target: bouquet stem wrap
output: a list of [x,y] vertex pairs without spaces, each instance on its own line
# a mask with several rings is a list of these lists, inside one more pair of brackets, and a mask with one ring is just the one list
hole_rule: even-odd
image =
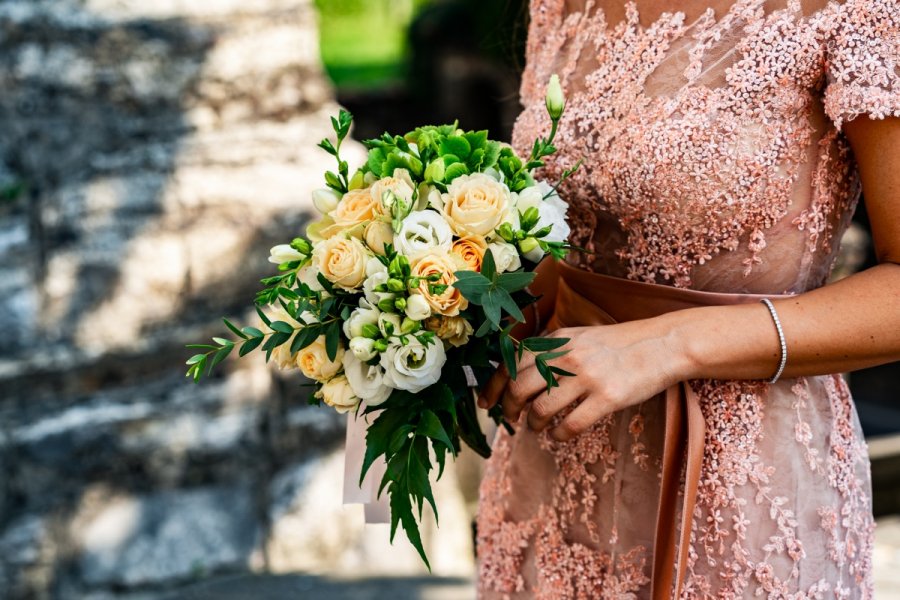
[[378,488],[386,469],[386,464],[383,458],[379,458],[371,467],[360,485],[359,478],[366,450],[366,434],[368,427],[367,419],[375,418],[364,415],[361,408],[359,416],[348,413],[344,471],[343,504],[364,504],[365,523],[390,523],[390,509],[388,496],[384,494],[378,497]]

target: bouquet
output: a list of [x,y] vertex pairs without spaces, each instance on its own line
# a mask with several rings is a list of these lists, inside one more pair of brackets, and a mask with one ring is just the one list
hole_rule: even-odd
[[[545,102],[551,123],[550,135],[536,140],[526,161],[510,147],[488,138],[487,131],[462,131],[456,125],[424,126],[401,136],[386,134],[364,142],[369,160],[352,174],[340,151],[353,119],[345,110],[332,120],[336,141],[324,140],[318,145],[337,160],[337,171],[325,173],[326,188],[313,192],[313,202],[322,218],[307,227],[306,236],[272,248],[269,260],[278,265],[279,274],[262,280],[263,288],[255,297],[260,326],[240,328],[225,318],[224,323],[235,338],[214,337],[211,344],[190,345],[202,351],[187,359],[188,375],[198,381],[237,348],[241,356],[258,349],[282,368],[297,368],[315,384],[311,400],[370,420],[360,482],[373,462],[383,456],[387,466],[378,493],[389,493],[392,541],[399,525],[428,565],[418,527],[425,501],[437,512],[431,486],[432,470],[441,475],[448,454],[456,456],[464,442],[485,458],[491,450],[478,422],[473,388],[483,385],[502,361],[513,379],[524,352],[532,353],[549,390],[558,385],[557,377],[573,375],[549,363],[564,354],[565,338],[514,338],[513,326],[526,320],[521,309],[537,301],[527,290],[537,264],[547,255],[560,260],[569,249],[566,204],[556,192],[558,186],[535,180],[533,173],[555,149],[552,143],[565,105],[557,77],[552,76]],[[490,416],[510,429],[496,406]],[[562,173],[565,180],[578,166]]]

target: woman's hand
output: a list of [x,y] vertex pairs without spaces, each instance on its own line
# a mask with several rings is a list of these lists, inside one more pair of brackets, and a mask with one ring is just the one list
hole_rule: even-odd
[[535,366],[533,355],[526,354],[520,363],[516,380],[512,381],[504,367],[497,371],[483,390],[478,403],[483,408],[488,408],[501,401],[504,417],[511,423],[517,423],[521,413],[530,402],[527,424],[534,431],[544,430],[558,413],[573,403],[581,403],[549,434],[559,441],[566,441],[585,431],[601,418],[613,412],[647,400],[684,377],[684,355],[676,338],[659,329],[662,319],[648,319],[640,321],[600,326],[559,329],[549,337],[566,337],[572,340],[561,349],[570,352],[551,362],[555,365],[577,375],[559,378],[560,386],[547,393],[546,383]]

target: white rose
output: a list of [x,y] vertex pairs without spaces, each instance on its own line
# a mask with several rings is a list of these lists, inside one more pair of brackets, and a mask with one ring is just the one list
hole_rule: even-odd
[[313,204],[318,211],[324,215],[334,210],[341,198],[340,194],[329,188],[313,190],[312,195]]
[[401,319],[398,314],[388,313],[381,313],[378,318],[378,326],[380,331],[384,337],[397,336],[400,334],[401,323]]
[[340,375],[331,379],[323,385],[316,395],[322,399],[326,404],[335,408],[340,413],[345,413],[355,409],[359,403],[359,398],[354,391],[345,375]]
[[364,337],[355,337],[349,341],[349,348],[355,357],[361,361],[366,362],[375,357],[377,353],[374,348],[375,341],[372,339]]
[[383,368],[379,365],[369,365],[359,359],[352,353],[344,353],[343,362],[345,375],[356,396],[363,400],[368,406],[376,406],[382,404],[389,396],[393,389],[386,384]]
[[270,255],[268,261],[275,264],[280,264],[293,261],[302,260],[306,256],[287,244],[281,244],[275,246],[270,249]]
[[[544,241],[563,242],[567,240],[571,230],[566,220],[568,206],[546,182],[540,181],[535,185],[518,192],[516,199],[516,212],[524,213],[529,207],[534,207],[538,210],[539,220],[532,232],[551,225],[551,232],[543,238]],[[528,260],[533,260],[530,256]]]
[[350,316],[343,324],[343,331],[345,336],[349,339],[361,336],[364,325],[368,324],[377,325],[379,320],[380,311],[364,299],[360,300],[359,308],[354,309]]
[[393,294],[388,292],[376,292],[374,288],[382,284],[386,284],[389,278],[389,274],[386,266],[381,263],[378,259],[373,257],[368,262],[366,266],[366,278],[363,283],[363,291],[366,299],[372,306],[376,306],[382,299],[393,297]]
[[413,257],[428,251],[438,248],[449,251],[452,245],[453,234],[448,224],[441,214],[431,210],[422,210],[424,211],[413,212],[402,221],[400,229],[395,239],[395,246],[398,252],[409,257]]
[[488,249],[492,252],[496,267],[498,273],[517,270],[521,267],[521,262],[517,248],[512,244],[500,241],[488,244]]
[[425,319],[431,316],[431,307],[425,298],[419,294],[411,294],[407,300],[407,305],[405,311],[406,315],[413,320],[420,321]]
[[435,383],[439,380],[442,368],[446,361],[446,355],[443,344],[435,342],[425,346],[416,338],[410,336],[408,344],[404,346],[398,342],[390,344],[386,351],[381,354],[381,364],[385,372],[385,380],[387,384],[396,389],[401,389],[413,392],[418,392]]

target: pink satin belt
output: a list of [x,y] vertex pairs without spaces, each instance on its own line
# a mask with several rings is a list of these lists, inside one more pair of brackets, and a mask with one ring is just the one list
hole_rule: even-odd
[[[697,395],[687,382],[681,382],[665,390],[666,419],[663,444],[662,475],[655,535],[652,577],[652,599],[666,600],[680,596],[704,451],[705,423]],[[759,302],[764,297],[775,298],[788,296],[705,292],[640,282],[589,272],[560,261],[557,265],[560,276],[554,314],[547,326],[549,331],[566,327],[603,325],[654,317],[668,312],[695,307]],[[682,468],[685,474],[685,481],[680,536],[678,532],[677,497]]]

